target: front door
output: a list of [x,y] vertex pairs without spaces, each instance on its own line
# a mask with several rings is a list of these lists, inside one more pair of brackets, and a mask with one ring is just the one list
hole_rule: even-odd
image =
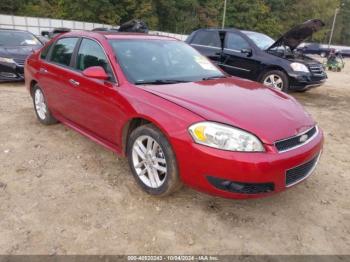
[[[76,112],[70,115],[74,115],[74,123],[105,140],[112,143],[116,142],[117,127],[120,125],[119,120],[122,113],[119,104],[121,100],[117,88],[116,80],[108,59],[101,45],[94,40],[84,38],[81,42],[74,65],[75,70],[70,73],[69,81],[73,91],[70,98]],[[86,69],[93,66],[101,66],[111,78],[108,81],[85,77],[82,72]]]
[[248,42],[243,37],[236,33],[228,32],[226,35],[225,44],[222,61],[221,60],[220,66],[223,70],[232,75],[253,80],[256,80],[256,72],[258,69],[259,61],[254,59],[254,51]]
[[221,57],[221,50],[222,52],[221,42],[220,38],[219,33],[217,30],[213,30],[207,29],[209,30],[202,30],[196,33],[191,43],[191,46],[198,50],[200,53],[207,57],[213,62],[216,64],[219,64]]

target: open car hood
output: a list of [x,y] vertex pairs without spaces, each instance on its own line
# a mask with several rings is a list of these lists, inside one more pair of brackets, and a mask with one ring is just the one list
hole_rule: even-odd
[[313,19],[305,22],[293,28],[284,34],[272,45],[266,50],[268,50],[282,45],[290,47],[291,50],[293,50],[299,45],[306,39],[311,36],[316,32],[318,31],[325,25],[324,22],[318,19]]

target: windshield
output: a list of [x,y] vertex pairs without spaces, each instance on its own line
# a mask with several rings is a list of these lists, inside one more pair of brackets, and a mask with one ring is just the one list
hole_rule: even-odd
[[19,32],[11,31],[0,31],[0,46],[26,46],[41,45],[40,41],[33,35],[27,32],[17,31]]
[[257,45],[260,49],[265,50],[271,46],[273,43],[274,45],[275,40],[274,40],[270,37],[264,34],[255,32],[247,31],[241,31],[245,34]]
[[203,56],[194,49],[183,42],[168,40],[110,40],[110,43],[117,57],[119,63],[123,71],[130,82],[137,84],[156,82],[159,84],[163,83],[200,81],[206,78],[224,77],[224,74],[210,62],[207,58]]

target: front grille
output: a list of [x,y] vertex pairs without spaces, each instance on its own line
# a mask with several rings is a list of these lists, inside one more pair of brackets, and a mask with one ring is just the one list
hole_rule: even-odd
[[304,179],[311,174],[314,169],[315,168],[319,158],[320,154],[319,154],[311,160],[299,166],[293,168],[286,171],[286,187],[291,186]]
[[206,177],[210,183],[217,188],[226,191],[243,194],[256,194],[272,192],[274,191],[274,184],[272,183],[246,183],[236,182],[210,176]]
[[311,140],[316,134],[317,132],[317,127],[315,126],[309,130],[296,136],[286,139],[275,142],[275,145],[278,151],[281,152],[287,151],[304,144]]
[[24,66],[25,62],[25,59],[16,59],[18,58],[14,59],[14,60],[16,63],[17,64],[21,66]]
[[310,72],[314,75],[323,75],[324,73],[324,69],[322,64],[313,64],[309,65]]

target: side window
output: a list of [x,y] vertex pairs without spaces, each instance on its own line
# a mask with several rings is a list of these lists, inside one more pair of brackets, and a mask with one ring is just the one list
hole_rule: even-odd
[[40,54],[40,58],[44,60],[45,60],[49,52],[52,45],[52,43],[49,44],[43,47]]
[[192,44],[196,44],[201,45],[215,47],[221,47],[221,43],[219,35],[220,34],[216,31],[199,31],[194,37]]
[[90,67],[95,66],[100,66],[104,68],[108,75],[113,76],[112,71],[105,53],[100,45],[96,42],[92,40],[87,39],[83,39],[80,46],[77,57],[77,61],[76,66],[77,69],[82,71]]
[[239,51],[246,48],[250,48],[250,46],[248,42],[243,38],[239,35],[234,33],[230,33],[227,35],[226,44],[226,48],[235,50]]
[[62,65],[69,66],[74,49],[78,41],[78,38],[62,38],[57,41],[53,48],[52,54],[51,57],[51,61]]

